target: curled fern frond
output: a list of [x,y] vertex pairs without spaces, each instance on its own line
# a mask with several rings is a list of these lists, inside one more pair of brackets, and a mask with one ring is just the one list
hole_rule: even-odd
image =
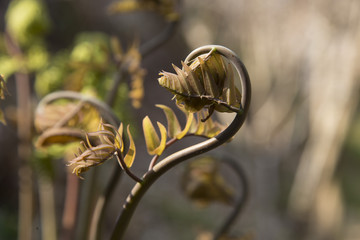
[[[123,135],[123,124],[120,125],[119,129],[116,129],[114,126],[100,122],[99,130],[95,132],[91,132],[86,134],[86,142],[81,142],[84,148],[80,149],[79,147],[79,153],[74,155],[76,157],[69,162],[68,166],[73,166],[73,173],[74,173],[81,178],[80,174],[86,171],[90,168],[101,164],[107,160],[111,158],[116,154],[123,154],[124,150]],[[136,151],[134,142],[128,127],[127,130],[129,137],[130,142],[130,146],[127,153],[124,158],[126,167],[130,168],[134,160]],[[96,138],[97,141],[90,141],[90,138]],[[96,142],[96,144],[91,143]]]
[[230,61],[216,52],[216,48],[214,48],[207,54],[203,54],[199,56],[188,65],[182,61],[182,70],[174,65],[173,66],[177,74],[166,72],[160,72],[161,77],[158,80],[159,84],[167,89],[174,94],[178,104],[183,105],[188,112],[197,112],[204,108],[208,108],[209,114],[203,121],[207,120],[210,117],[214,110],[221,112],[242,112],[241,101],[241,94],[235,85],[234,80],[234,76]]

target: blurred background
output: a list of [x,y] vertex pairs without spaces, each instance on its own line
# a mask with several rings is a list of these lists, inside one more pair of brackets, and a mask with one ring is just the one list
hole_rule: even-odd
[[[171,62],[178,66],[193,49],[208,44],[218,44],[228,47],[238,54],[246,66],[250,75],[253,92],[250,112],[245,124],[231,143],[214,150],[218,156],[227,154],[236,159],[244,169],[250,186],[249,201],[230,232],[239,239],[281,239],[328,240],[335,239],[354,240],[360,238],[360,116],[359,99],[360,69],[358,65],[360,54],[360,2],[355,0],[315,0],[311,1],[289,0],[252,1],[234,0],[191,1],[185,0],[178,3],[177,8],[180,12],[179,23],[168,31],[167,41],[141,58],[141,66],[146,72],[144,79],[145,95],[140,108],[125,111],[135,129],[139,129],[144,116],[149,115],[154,120],[165,121],[161,111],[153,106],[157,103],[169,104],[172,95],[160,88],[157,83],[158,73],[163,70],[172,71]],[[54,198],[57,232],[60,228],[65,198],[66,167],[63,160],[51,161],[52,176],[51,187],[42,183],[40,173],[36,169],[28,176],[26,171],[36,168],[31,164],[24,170],[23,165],[27,150],[21,150],[22,141],[18,134],[22,124],[15,114],[19,101],[16,80],[11,73],[7,78],[7,86],[11,95],[0,103],[8,123],[0,126],[0,239],[16,239],[19,235],[19,204],[22,192],[20,187],[22,177],[27,176],[34,181],[32,192],[33,222],[31,234],[32,239],[42,239],[41,193]],[[169,17],[152,10],[144,10],[114,14],[109,14],[108,8],[113,1],[77,0],[48,0],[42,2],[46,16],[38,21],[46,22],[40,45],[46,49],[48,55],[54,55],[65,49],[71,51],[80,33],[99,33],[117,37],[123,48],[128,49],[135,41],[141,45],[160,35],[169,28]],[[197,208],[181,193],[179,180],[184,173],[184,166],[179,166],[161,178],[148,193],[138,208],[127,232],[126,239],[208,239],[206,233],[213,232],[232,208],[215,203],[208,208]],[[134,182],[124,176],[108,207],[103,229],[105,237],[111,231],[118,211]],[[42,85],[35,66],[29,77],[34,109],[41,96],[36,85]],[[10,1],[0,0],[0,28],[3,38],[9,25],[8,8]],[[104,188],[109,171],[115,166],[108,162],[99,167],[98,181],[94,187]],[[6,75],[11,56],[2,42],[0,56],[0,73]],[[140,152],[134,165],[134,171],[140,175],[146,170],[150,157]],[[218,119],[227,123],[231,117],[227,114],[217,114]],[[86,184],[87,172],[80,184],[80,189],[90,188]],[[23,8],[24,13],[18,12],[12,20],[25,16],[28,8]],[[234,177],[230,173],[226,177],[232,186]],[[137,130],[139,145],[143,145],[140,134],[142,130]],[[152,2],[163,4],[171,1],[161,0]],[[81,233],[77,233],[77,239],[83,239]],[[30,49],[25,43],[23,48]],[[87,200],[82,199],[80,205]]]

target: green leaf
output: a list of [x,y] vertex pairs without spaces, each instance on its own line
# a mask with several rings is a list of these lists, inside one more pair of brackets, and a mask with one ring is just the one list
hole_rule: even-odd
[[185,128],[178,134],[176,136],[177,139],[180,139],[184,137],[189,131],[191,126],[192,126],[192,122],[194,118],[194,114],[192,113],[188,113],[187,116],[187,120]]
[[201,117],[200,113],[201,113],[203,112],[199,112],[198,114],[197,112],[197,119],[193,121],[193,122],[192,126],[189,132],[194,134],[196,135],[200,135],[204,132],[205,126],[204,122],[201,121]]
[[223,127],[219,124],[216,122],[212,122],[214,121],[210,118],[203,124],[205,124],[205,128],[203,133],[201,134],[209,138],[216,136],[217,134],[221,132]]
[[156,153],[157,155],[161,155],[163,151],[164,151],[166,147],[167,133],[166,128],[159,122],[157,122],[157,124],[160,130],[161,136],[161,141],[157,149],[156,148]]
[[164,105],[158,104],[156,106],[162,109],[164,112],[166,116],[168,128],[168,136],[171,138],[173,138],[180,133],[181,133],[181,127],[179,122],[175,114],[172,109]]
[[[119,127],[117,133],[118,131],[119,135],[117,137],[116,147],[120,149],[121,152],[125,151],[124,150],[124,145],[122,137],[123,137],[123,124],[121,123]],[[129,133],[129,137],[130,139],[130,136],[132,141],[132,137],[131,137]],[[121,146],[118,145],[120,144]]]
[[189,133],[191,133],[195,135],[202,136],[209,138],[213,137],[220,133],[224,128],[225,126],[222,125],[216,121],[213,121],[210,117],[207,121],[203,122],[200,120],[204,118],[205,114],[206,115],[204,111],[199,111],[201,112],[196,113],[196,118],[193,122],[189,131]]
[[127,128],[127,132],[129,137],[130,143],[129,149],[127,153],[124,158],[124,161],[127,167],[130,168],[132,165],[134,161],[136,153],[136,149],[134,141],[132,136],[130,132],[130,127],[128,124]]
[[161,123],[157,122],[157,124],[160,130],[161,136],[161,142],[158,135],[151,121],[147,115],[143,120],[143,127],[144,135],[148,153],[151,155],[161,155],[164,150],[166,146],[166,137],[167,133],[166,129]]
[[151,155],[153,155],[154,151],[160,143],[159,137],[151,121],[147,115],[143,120],[142,126],[143,124],[143,130],[146,144],[148,152]]

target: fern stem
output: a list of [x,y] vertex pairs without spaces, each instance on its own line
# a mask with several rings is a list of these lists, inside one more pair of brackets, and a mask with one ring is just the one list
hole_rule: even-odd
[[245,120],[250,105],[251,95],[251,89],[249,76],[244,65],[233,51],[221,46],[208,45],[194,50],[186,59],[186,61],[197,56],[215,49],[221,54],[230,60],[236,68],[239,75],[242,87],[242,100],[241,102],[244,109],[243,113],[237,113],[231,124],[223,131],[216,136],[192,146],[179,151],[169,156],[157,164],[143,176],[142,183],[137,183],[128,196],[121,212],[116,222],[116,224],[111,237],[111,240],[117,240],[122,239],[133,214],[138,204],[146,192],[159,177],[176,165],[190,158],[209,151],[225,143],[233,137],[241,127]]
[[230,157],[223,157],[220,161],[228,165],[229,165],[230,169],[235,173],[239,180],[239,184],[241,189],[242,189],[242,193],[238,198],[235,203],[235,205],[231,212],[226,218],[219,229],[218,229],[214,235],[214,236],[213,240],[217,240],[227,233],[243,209],[248,199],[249,195],[249,185],[246,176],[243,169],[242,168],[234,158]]

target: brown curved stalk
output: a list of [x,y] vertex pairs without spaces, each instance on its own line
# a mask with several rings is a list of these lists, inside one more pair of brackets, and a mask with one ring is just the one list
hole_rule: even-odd
[[234,159],[230,157],[224,157],[226,158],[222,158],[221,162],[223,162],[228,165],[232,171],[234,171],[239,180],[239,185],[242,190],[241,194],[238,198],[235,203],[235,205],[231,212],[226,218],[220,227],[216,232],[214,235],[213,240],[217,240],[219,239],[227,233],[232,225],[240,214],[244,207],[248,199],[249,195],[249,187],[247,179],[243,169],[242,168],[235,159]]
[[56,91],[45,96],[39,103],[36,109],[36,111],[42,111],[42,110],[45,105],[60,99],[68,99],[77,100],[81,101],[80,107],[82,103],[87,103],[91,105],[97,109],[101,114],[101,116],[111,124],[117,127],[120,123],[120,121],[117,117],[113,112],[111,108],[106,104],[94,98],[86,96],[80,93],[71,91]]
[[242,87],[242,97],[241,101],[243,108],[243,113],[237,113],[231,124],[223,131],[216,136],[192,146],[179,151],[162,160],[143,176],[142,183],[137,183],[128,196],[121,212],[118,218],[110,240],[117,240],[122,238],[133,214],[138,204],[146,192],[157,179],[163,174],[176,165],[190,158],[211,150],[223,144],[232,138],[240,128],[244,122],[249,108],[251,96],[251,89],[249,76],[244,65],[233,51],[221,46],[209,45],[196,49],[187,57],[185,61],[189,61],[197,56],[208,52],[214,49],[219,53],[230,60],[236,68],[239,75]]

